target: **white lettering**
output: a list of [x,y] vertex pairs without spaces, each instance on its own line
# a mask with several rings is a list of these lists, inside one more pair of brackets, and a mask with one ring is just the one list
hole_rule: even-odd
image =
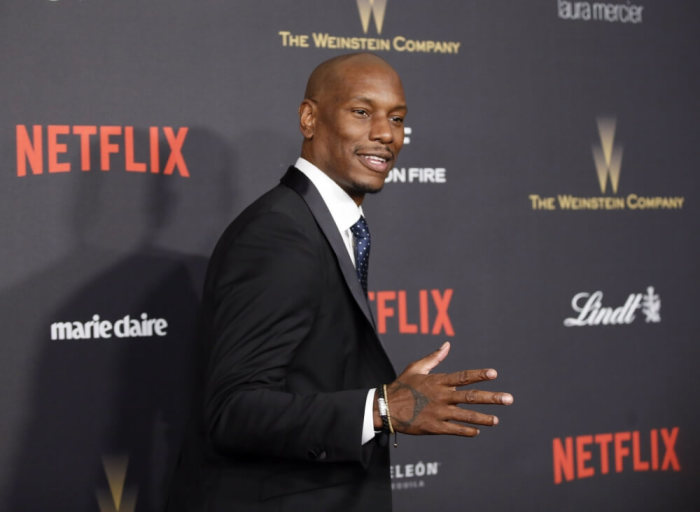
[[426,167],[424,168],[412,167],[408,168],[402,167],[400,168],[393,168],[388,174],[385,183],[428,183],[443,184],[447,182],[446,175],[446,168],[439,167],[435,168]]
[[117,321],[101,320],[99,315],[95,314],[91,319],[85,322],[76,321],[68,322],[55,322],[50,325],[50,336],[51,340],[111,339],[113,335],[119,338],[132,338],[163,337],[167,336],[168,321],[163,318],[149,318],[147,313],[142,313],[139,320],[126,315]]
[[618,307],[611,307],[603,306],[603,292],[599,290],[593,293],[583,292],[574,295],[571,301],[571,306],[574,312],[578,313],[578,316],[565,318],[563,322],[566,327],[583,326],[616,325],[628,325],[632,323],[636,320],[635,312],[642,307],[642,302],[645,296],[641,293],[633,293],[628,296],[624,304]]
[[56,322],[51,325],[51,340],[58,340],[71,339],[71,322]]
[[641,24],[643,21],[643,6],[633,4],[628,0],[624,3],[614,3],[562,0],[557,0],[558,18],[568,20],[576,20],[587,21],[591,20],[613,23],[622,23]]
[[385,183],[399,182],[404,183],[406,182],[406,168],[393,168],[389,173],[385,181]]
[[415,464],[394,465],[390,466],[390,475],[391,479],[398,479],[438,475],[438,462],[430,462],[426,463],[420,461]]

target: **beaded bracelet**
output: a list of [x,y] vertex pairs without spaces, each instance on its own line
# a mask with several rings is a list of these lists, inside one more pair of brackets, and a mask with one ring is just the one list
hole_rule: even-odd
[[377,400],[380,417],[382,421],[382,430],[394,435],[394,447],[398,447],[397,434],[393,427],[387,396],[386,384],[377,387],[378,400]]

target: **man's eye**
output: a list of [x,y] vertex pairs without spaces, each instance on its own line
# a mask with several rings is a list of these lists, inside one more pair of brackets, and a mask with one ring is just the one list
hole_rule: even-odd
[[393,123],[398,125],[403,124],[404,120],[404,118],[399,116],[395,116],[391,118],[391,120]]
[[357,114],[357,115],[365,117],[369,115],[368,114],[367,110],[363,109],[353,109],[353,113]]

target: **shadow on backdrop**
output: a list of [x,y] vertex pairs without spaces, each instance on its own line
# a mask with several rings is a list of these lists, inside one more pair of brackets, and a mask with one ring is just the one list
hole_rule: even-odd
[[[76,194],[68,222],[73,230],[73,252],[0,296],[0,307],[9,320],[6,331],[8,343],[32,343],[35,354],[21,433],[13,443],[14,458],[1,510],[140,511],[155,511],[162,508],[169,472],[177,456],[193,390],[198,359],[194,339],[198,300],[208,254],[222,226],[216,219],[228,219],[234,202],[230,151],[215,133],[191,128],[187,141],[187,157],[198,165],[191,178],[145,173],[127,173],[115,154],[111,172],[98,171],[98,147],[92,147],[92,172],[73,171],[67,178],[74,181]],[[52,324],[59,322],[89,322],[97,314],[101,321],[140,321],[142,317],[166,320],[165,336],[132,332],[133,336],[104,339],[52,339]],[[120,485],[124,487],[120,504],[116,504]],[[161,163],[169,156],[162,146]],[[79,162],[73,162],[72,169],[80,169]],[[142,129],[136,137],[148,137]],[[166,248],[181,245],[183,251]]]

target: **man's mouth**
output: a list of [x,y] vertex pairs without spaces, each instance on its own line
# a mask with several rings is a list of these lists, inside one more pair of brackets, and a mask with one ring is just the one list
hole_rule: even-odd
[[377,172],[388,172],[390,164],[393,160],[390,154],[386,153],[387,154],[360,154],[358,155],[362,160],[367,167]]

